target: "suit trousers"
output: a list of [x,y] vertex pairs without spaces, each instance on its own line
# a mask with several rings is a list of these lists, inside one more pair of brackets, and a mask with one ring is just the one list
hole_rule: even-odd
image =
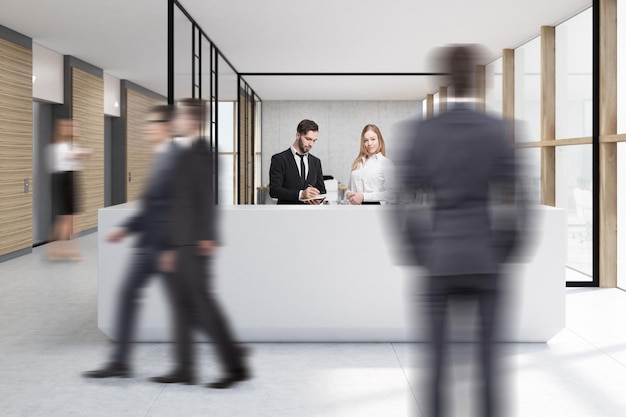
[[449,299],[455,296],[472,297],[477,301],[480,327],[479,332],[479,352],[482,381],[481,380],[482,391],[479,398],[479,406],[482,407],[478,415],[486,417],[495,417],[497,398],[496,392],[497,387],[494,351],[494,343],[497,327],[498,304],[499,294],[499,277],[496,273],[492,275],[441,276],[429,276],[428,281],[428,310],[430,322],[430,342],[431,352],[430,387],[431,391],[430,400],[431,412],[433,417],[439,417],[446,416],[443,409],[445,384],[444,380],[446,347],[448,306]]
[[151,276],[158,272],[156,267],[158,254],[156,250],[145,248],[140,249],[136,249],[131,258],[129,266],[120,292],[116,324],[116,337],[117,343],[113,354],[112,361],[127,364],[129,360],[131,339],[135,329],[138,304],[141,295],[141,291],[147,284]]
[[212,258],[198,255],[196,246],[187,246],[177,250],[176,263],[176,271],[168,281],[175,314],[175,326],[177,371],[185,373],[193,373],[194,360],[193,343],[193,330],[198,330],[205,334],[212,341],[226,372],[239,371],[243,366],[240,349],[235,343],[231,330],[214,294],[211,290],[209,270]]

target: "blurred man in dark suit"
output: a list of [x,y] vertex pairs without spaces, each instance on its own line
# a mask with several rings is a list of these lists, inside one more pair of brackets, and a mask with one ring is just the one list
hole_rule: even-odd
[[145,129],[146,136],[154,147],[156,156],[152,166],[151,175],[147,181],[138,212],[119,228],[114,230],[107,235],[107,242],[120,242],[128,234],[138,233],[137,244],[130,261],[130,265],[120,293],[116,326],[116,343],[110,363],[100,369],[87,372],[83,376],[91,378],[128,377],[131,373],[129,364],[130,344],[135,325],[139,298],[142,290],[153,276],[158,273],[158,255],[166,246],[164,232],[171,200],[172,167],[177,158],[178,148],[172,140],[171,129],[172,107],[161,105],[150,109]]
[[224,368],[223,376],[207,386],[214,388],[227,388],[250,377],[250,373],[244,362],[242,348],[236,345],[228,324],[211,289],[211,277],[209,273],[217,239],[217,209],[214,196],[214,156],[212,148],[203,135],[204,119],[207,109],[204,101],[196,99],[184,99],[178,103],[174,124],[178,135],[177,142],[182,149],[175,165],[173,176],[173,190],[171,210],[167,227],[167,239],[170,249],[162,254],[159,264],[164,271],[173,271],[169,289],[175,309],[176,365],[173,372],[151,379],[160,383],[195,383],[192,331],[197,329],[205,333],[213,342]]
[[[449,111],[425,121],[410,121],[403,126],[404,141],[409,145],[399,171],[404,196],[426,191],[431,202],[423,213],[411,216],[402,231],[411,244],[413,257],[426,271],[431,353],[429,389],[430,416],[436,417],[445,416],[444,385],[448,301],[455,296],[473,297],[478,303],[481,377],[479,403],[482,408],[476,416],[491,417],[498,415],[497,375],[494,345],[498,325],[501,264],[505,262],[518,241],[518,226],[524,211],[516,192],[516,173],[513,153],[506,125],[503,121],[474,110],[474,82],[478,48],[474,46],[461,45],[444,48],[441,61],[453,87],[455,102]],[[512,209],[499,212],[496,206],[512,206]]]
[[278,204],[320,204],[324,199],[311,199],[326,192],[323,177],[321,162],[318,158],[309,153],[318,138],[318,125],[313,121],[305,119],[300,122],[297,127],[296,138],[292,146],[288,149],[272,156],[270,168],[270,197],[278,199]]

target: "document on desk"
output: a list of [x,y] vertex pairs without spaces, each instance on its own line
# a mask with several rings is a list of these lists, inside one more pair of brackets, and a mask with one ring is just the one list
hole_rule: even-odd
[[305,202],[319,200],[323,200],[325,199],[327,195],[325,194],[319,194],[315,196],[307,199],[302,199],[301,201]]

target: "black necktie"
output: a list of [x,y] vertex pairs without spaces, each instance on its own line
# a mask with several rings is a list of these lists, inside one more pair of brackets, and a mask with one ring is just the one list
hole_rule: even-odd
[[304,158],[305,154],[301,154],[297,153],[297,154],[300,158],[300,174],[303,185],[304,187],[306,180],[306,176]]

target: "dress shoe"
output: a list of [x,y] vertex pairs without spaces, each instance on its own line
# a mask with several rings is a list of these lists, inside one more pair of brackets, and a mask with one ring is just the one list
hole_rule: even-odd
[[251,374],[247,368],[241,368],[241,369],[227,373],[219,379],[206,385],[207,387],[217,389],[225,389],[230,387],[234,385],[239,382],[247,380],[251,378]]
[[160,376],[150,378],[151,381],[158,383],[170,384],[175,383],[180,383],[190,385],[195,385],[195,377],[191,373],[175,371],[168,374]]
[[96,370],[84,372],[83,376],[87,378],[98,378],[96,379],[114,377],[127,378],[131,376],[131,371],[128,365],[122,363],[116,362],[111,362],[104,367]]

